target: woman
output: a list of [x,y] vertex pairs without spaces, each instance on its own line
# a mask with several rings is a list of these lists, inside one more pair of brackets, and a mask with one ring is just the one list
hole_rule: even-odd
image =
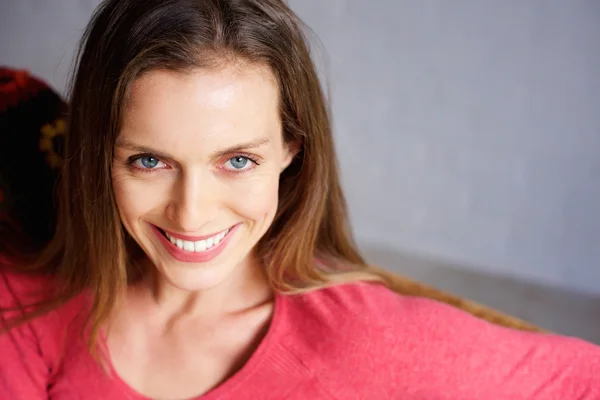
[[431,300],[402,297],[385,288],[386,274],[367,267],[351,241],[336,165],[326,104],[297,19],[281,0],[108,0],[97,10],[84,37],[72,89],[70,126],[59,221],[55,237],[36,263],[7,263],[0,277],[0,305],[3,309],[4,332],[0,337],[0,397],[16,400],[55,399],[414,399],[600,399],[600,349],[574,338],[509,331]]

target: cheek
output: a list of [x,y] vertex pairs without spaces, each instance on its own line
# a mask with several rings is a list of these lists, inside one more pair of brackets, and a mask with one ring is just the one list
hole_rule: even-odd
[[118,209],[123,220],[132,220],[141,215],[145,214],[156,207],[160,202],[160,196],[157,194],[165,192],[164,188],[160,189],[155,187],[155,185],[143,184],[138,180],[133,179],[125,174],[113,174],[113,189]]
[[245,216],[250,219],[258,220],[269,219],[273,217],[277,210],[279,181],[278,176],[270,176],[267,178],[257,179],[246,182],[238,187],[234,196],[235,209],[237,213]]

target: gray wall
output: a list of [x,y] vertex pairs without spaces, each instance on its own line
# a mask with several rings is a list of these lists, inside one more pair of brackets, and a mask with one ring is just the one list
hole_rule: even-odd
[[[290,0],[290,4],[319,36],[327,53],[321,64],[331,88],[338,149],[356,233],[363,247],[428,255],[476,270],[600,294],[600,69],[600,2],[570,0],[506,1]],[[62,90],[77,38],[98,1],[70,0],[3,0],[0,30],[0,63],[28,68]]]
[[100,0],[0,0],[0,64],[29,69],[31,73],[42,77],[60,91],[64,90],[76,46],[91,15]]
[[600,294],[600,2],[555,0],[535,1],[505,1],[291,0],[291,4],[319,36],[330,58],[326,64],[331,88],[339,153],[357,235],[365,247],[377,246],[422,254],[467,265],[471,268]]

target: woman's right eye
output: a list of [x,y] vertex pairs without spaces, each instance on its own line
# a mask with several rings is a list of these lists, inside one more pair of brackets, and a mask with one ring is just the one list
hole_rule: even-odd
[[137,168],[143,170],[152,170],[164,168],[166,165],[161,161],[157,158],[153,156],[146,155],[142,156],[136,158],[136,159],[132,160],[132,164]]

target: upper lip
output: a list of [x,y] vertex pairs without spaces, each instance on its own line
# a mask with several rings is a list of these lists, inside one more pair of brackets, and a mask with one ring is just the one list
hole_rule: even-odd
[[174,232],[160,228],[156,227],[162,231],[169,234],[169,236],[183,240],[190,241],[198,241],[207,239],[215,236],[232,228],[230,227],[214,233],[206,235],[198,236],[187,235]]

